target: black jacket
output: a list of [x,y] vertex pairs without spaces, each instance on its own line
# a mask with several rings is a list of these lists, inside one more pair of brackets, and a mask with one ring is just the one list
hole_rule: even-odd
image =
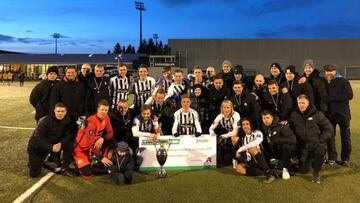
[[50,105],[52,110],[57,102],[62,102],[66,105],[68,113],[73,120],[75,119],[75,120],[80,116],[84,115],[85,111],[85,94],[84,85],[76,79],[75,81],[68,81],[66,77],[64,77],[60,82],[55,85],[51,93],[50,101]]
[[264,96],[263,105],[263,109],[266,109],[271,111],[279,117],[281,121],[286,120],[287,120],[291,112],[293,107],[293,103],[291,95],[289,93],[283,94],[282,95],[281,90],[279,90],[279,92],[277,95],[271,96],[269,92],[267,92]]
[[278,83],[279,87],[281,83],[282,83],[286,80],[284,72],[281,70],[280,69],[280,74],[276,77],[274,77],[274,76],[270,74],[270,78],[268,79],[273,80],[274,80]]
[[313,69],[315,70],[307,77],[307,79],[312,87],[313,92],[314,96],[314,101],[315,107],[319,110],[323,112],[326,112],[327,110],[327,94],[326,83],[325,79],[320,77],[319,75],[319,71],[317,69]]
[[231,93],[229,89],[225,87],[225,84],[222,88],[218,90],[214,87],[211,87],[208,92],[209,98],[209,110],[211,113],[211,114],[216,116],[217,115],[220,113],[220,108],[221,104],[224,99],[229,99],[231,95]]
[[279,145],[283,144],[294,145],[296,144],[296,137],[294,133],[290,128],[289,126],[280,124],[278,118],[274,116],[274,119],[271,125],[272,126],[267,126],[263,125],[262,128],[264,130],[262,130],[267,139],[268,144],[273,145]]
[[331,116],[341,115],[342,116],[349,120],[351,119],[351,115],[350,111],[349,102],[353,97],[353,93],[352,88],[348,80],[347,80],[343,78],[336,78],[331,81],[331,82],[327,84],[328,90],[328,96],[327,100],[328,104],[328,114]]
[[322,112],[317,110],[314,106],[310,105],[304,113],[301,113],[297,107],[291,114],[289,121],[294,131],[297,135],[299,137],[306,143],[319,144],[326,145],[326,141],[333,136],[333,129],[332,125]]
[[117,141],[122,140],[124,140],[125,139],[121,139],[122,137],[126,139],[125,140],[128,139],[130,137],[132,137],[132,131],[131,129],[133,125],[134,116],[131,109],[130,108],[125,116],[122,116],[118,110],[116,109],[112,110],[110,110],[109,115],[112,127],[113,127],[113,136]]
[[29,101],[35,109],[36,110],[35,119],[37,121],[42,117],[50,113],[50,98],[51,92],[54,86],[58,81],[57,80],[53,81],[46,80],[42,80],[41,82],[34,87],[30,95]]
[[308,81],[304,82],[306,83],[299,84],[298,82],[299,78],[296,78],[292,81],[287,81],[285,80],[281,85],[281,87],[286,87],[289,91],[292,97],[294,106],[297,106],[297,97],[302,94],[304,94],[308,96],[311,104],[314,104],[314,94],[312,88],[312,87]]
[[69,143],[71,139],[71,135],[69,129],[70,119],[67,115],[63,120],[57,120],[54,115],[47,115],[39,120],[38,126],[37,126],[29,140],[29,147],[30,147],[46,151],[52,151],[52,149],[53,145],[58,143],[60,142],[63,146]]
[[234,94],[230,97],[230,100],[233,104],[234,110],[238,112],[239,113],[241,118],[247,117],[251,119],[252,121],[256,123],[257,127],[261,126],[260,125],[260,119],[261,107],[256,98],[254,95],[244,89],[241,95],[240,94],[240,98]]
[[219,75],[223,78],[224,84],[224,86],[228,88],[230,90],[232,90],[232,88],[234,80],[235,80],[233,71],[232,70],[228,73],[221,72]]
[[86,101],[87,105],[86,114],[89,115],[96,113],[97,109],[97,105],[100,100],[104,99],[110,103],[111,102],[110,95],[110,81],[109,77],[103,76],[102,78],[92,77],[91,79],[87,80]]
[[119,157],[116,150],[113,150],[113,154],[112,155],[111,160],[113,163],[113,164],[110,168],[111,172],[114,173],[129,171],[133,171],[135,164],[135,162],[133,158],[129,152],[126,153],[124,157]]

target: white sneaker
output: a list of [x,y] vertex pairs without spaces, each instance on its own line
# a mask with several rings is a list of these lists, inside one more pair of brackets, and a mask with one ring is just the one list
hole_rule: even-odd
[[286,180],[289,179],[290,179],[290,173],[289,175],[288,169],[284,168],[283,167],[282,175],[282,179]]
[[235,170],[236,168],[237,164],[238,166],[238,161],[234,159],[232,159],[233,167]]

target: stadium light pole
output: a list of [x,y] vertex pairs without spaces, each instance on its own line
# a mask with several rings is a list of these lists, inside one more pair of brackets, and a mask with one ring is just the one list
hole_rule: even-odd
[[143,2],[135,1],[135,6],[136,10],[139,10],[140,14],[140,40],[139,47],[141,47],[142,43],[142,11],[145,11],[144,3]]
[[156,44],[158,44],[158,40],[159,38],[158,33],[154,33],[153,36],[153,37],[155,40]]
[[58,33],[53,33],[52,36],[55,40],[55,54],[57,54],[57,43],[58,39],[62,36]]

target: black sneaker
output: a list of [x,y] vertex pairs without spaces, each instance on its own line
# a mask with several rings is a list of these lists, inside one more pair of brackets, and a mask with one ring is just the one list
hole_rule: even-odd
[[265,179],[264,181],[263,179],[263,183],[268,184],[272,182],[276,179],[274,175],[270,174],[272,175],[267,175]]
[[317,174],[313,173],[312,179],[312,183],[315,183],[320,184],[320,178],[319,174]]
[[76,175],[75,171],[69,168],[63,168],[61,174],[65,175],[69,177],[75,177]]

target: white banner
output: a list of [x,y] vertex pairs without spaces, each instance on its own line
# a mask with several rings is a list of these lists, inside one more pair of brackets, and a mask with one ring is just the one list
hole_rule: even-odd
[[[164,168],[168,170],[188,170],[197,169],[216,168],[216,136],[212,136],[205,134],[198,137],[191,135],[182,135],[178,137],[168,136],[160,136],[160,140],[166,141],[170,140],[171,144],[168,150],[168,155],[167,160],[164,165]],[[144,151],[142,153],[143,158],[143,162],[140,167],[140,170],[158,170],[160,166],[157,160],[156,155],[156,150],[154,144],[152,140],[148,138],[140,137],[139,140],[139,148],[144,148]],[[158,150],[160,148],[159,141],[156,146]],[[168,144],[165,144],[165,149],[168,149]]]

